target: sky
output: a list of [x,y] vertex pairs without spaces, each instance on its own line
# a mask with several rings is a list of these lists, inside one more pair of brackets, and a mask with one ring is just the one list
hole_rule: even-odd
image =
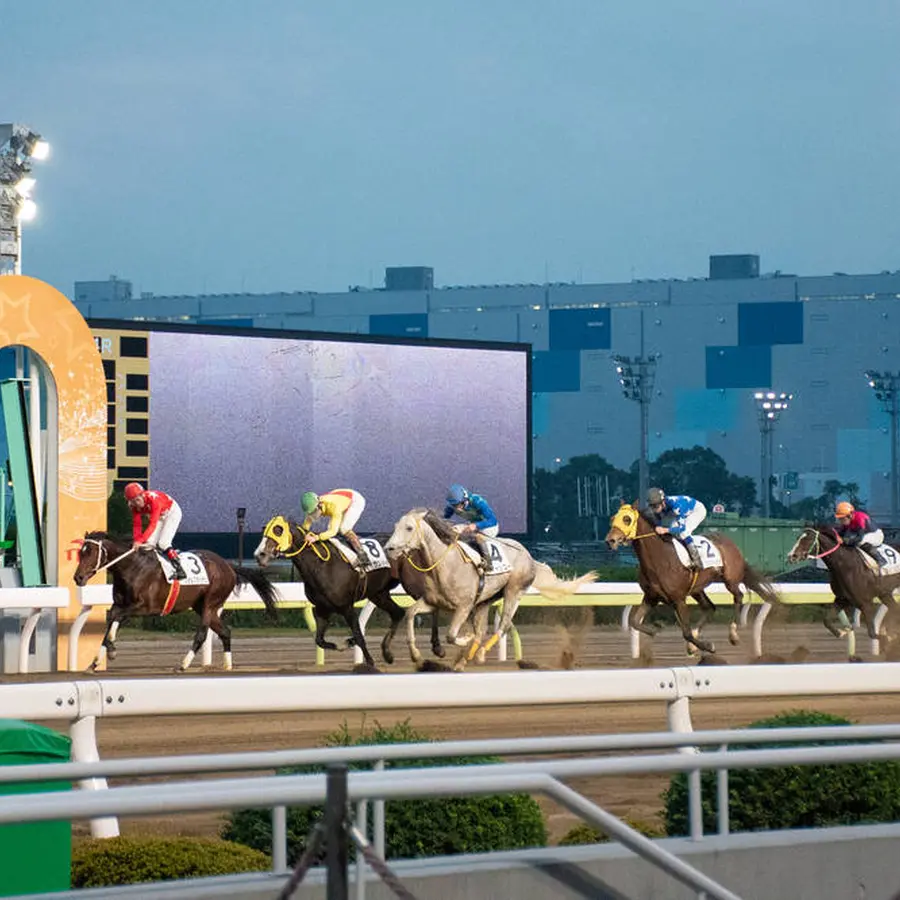
[[0,0],[1,120],[26,123],[52,142],[53,156],[36,171],[39,218],[25,231],[22,269],[71,294],[74,280],[131,279],[137,291],[178,294],[347,289],[349,285],[381,286],[386,265],[431,265],[438,285],[568,281],[587,283],[706,275],[709,253],[760,253],[762,270],[814,275],[900,269],[900,63],[900,7],[895,0],[755,0],[751,4],[702,0],[424,0],[253,0],[78,0]]

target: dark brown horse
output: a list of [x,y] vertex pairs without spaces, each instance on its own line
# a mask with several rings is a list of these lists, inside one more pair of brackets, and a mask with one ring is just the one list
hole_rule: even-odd
[[893,591],[900,586],[900,572],[892,575],[881,575],[870,567],[859,548],[845,545],[836,529],[829,523],[806,526],[788,556],[789,562],[796,563],[809,559],[822,560],[829,572],[831,589],[835,597],[834,604],[827,609],[824,621],[825,627],[837,637],[844,637],[850,625],[842,626],[841,614],[852,608],[859,609],[871,640],[887,638],[883,632],[879,635],[881,621],[885,614],[876,609],[875,599],[880,600],[884,611],[893,606]]
[[[657,629],[643,623],[648,610],[659,601],[673,606],[686,643],[708,653],[714,652],[714,646],[700,638],[700,631],[713,615],[715,607],[705,590],[712,583],[723,582],[733,598],[733,617],[729,630],[729,638],[732,644],[738,643],[738,629],[744,593],[742,584],[771,604],[779,601],[773,585],[747,564],[737,546],[725,536],[717,534],[707,536],[721,556],[722,565],[718,568],[688,569],[679,559],[671,537],[657,534],[653,523],[634,505],[623,504],[613,518],[605,542],[614,551],[625,543],[632,543],[639,562],[639,582],[644,595],[641,605],[632,608],[629,617],[629,626],[652,637]],[[688,597],[693,597],[701,608],[701,616],[695,629],[690,628],[690,614],[687,604]]]
[[204,551],[182,555],[188,576],[200,574],[201,568],[193,559],[199,559],[205,569],[208,584],[169,583],[156,552],[151,550],[132,550],[130,545],[119,542],[103,531],[85,533],[80,547],[78,566],[73,577],[76,584],[83,587],[97,572],[108,569],[113,577],[113,604],[107,614],[107,627],[100,650],[90,667],[94,671],[107,653],[111,660],[116,656],[115,638],[119,627],[127,618],[171,614],[191,609],[201,618],[191,646],[179,667],[180,672],[186,670],[203,644],[210,629],[221,638],[224,652],[224,669],[232,669],[231,631],[219,614],[231,594],[238,587],[249,583],[263,600],[269,614],[277,619],[277,591],[262,572],[232,565],[214,552]]
[[[351,632],[347,647],[358,646],[367,664],[374,668],[374,661],[369,651],[359,623],[359,613],[355,604],[365,598],[388,614],[392,623],[382,642],[382,654],[386,663],[392,664],[394,660],[391,645],[397,629],[405,616],[405,610],[397,604],[390,591],[401,582],[389,565],[364,571],[349,562],[327,542],[308,544],[304,541],[306,533],[300,524],[283,516],[276,516],[265,525],[261,541],[254,554],[260,567],[266,567],[274,558],[282,556],[290,559],[300,579],[304,583],[306,596],[312,604],[316,622],[315,644],[323,649],[334,650],[341,649],[335,643],[324,640],[331,616],[336,614],[343,617]],[[439,643],[436,615],[432,620],[432,650],[441,658],[445,653]]]

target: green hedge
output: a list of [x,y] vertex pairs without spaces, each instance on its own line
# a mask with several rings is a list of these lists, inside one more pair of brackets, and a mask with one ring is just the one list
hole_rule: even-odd
[[[900,762],[885,762],[836,765],[790,766],[729,771],[729,795],[730,829],[734,831],[768,830],[900,821]],[[669,788],[663,793],[666,832],[672,836],[688,834],[688,775],[680,774],[672,778]],[[749,728],[819,727],[851,724],[847,719],[814,711],[794,711],[752,723]],[[704,831],[713,832],[717,826],[716,773],[710,770],[701,775],[701,789]],[[755,747],[798,746],[772,743]],[[751,748],[734,746],[734,750]]]
[[[547,839],[545,824],[539,805],[527,794],[508,794],[466,798],[448,798],[388,802],[385,806],[386,854],[387,858],[407,858],[545,846]],[[271,816],[269,811],[248,809],[231,813],[222,833],[223,838],[255,848],[269,850],[271,846]],[[325,743],[330,746],[417,742],[430,740],[427,736],[414,730],[407,721],[391,727],[385,727],[377,723],[357,736],[352,736],[346,726],[327,737]],[[299,859],[312,826],[322,815],[321,807],[289,808],[287,818],[289,859]],[[387,768],[405,768],[441,765],[468,765],[500,762],[496,757],[431,760],[408,760],[389,762]],[[322,772],[321,766],[284,769],[282,773],[301,773]],[[350,768],[365,769],[367,765],[357,765]]]
[[[582,822],[571,829],[559,840],[559,846],[570,846],[597,843],[605,843],[611,840],[608,835],[586,822]],[[632,820],[626,817],[623,822],[644,836],[652,839],[665,837],[665,832],[660,826],[645,822]]]
[[86,888],[219,875],[236,874],[253,871],[263,871],[271,868],[271,859],[264,853],[240,844],[218,840],[193,838],[118,837],[80,842],[72,848],[72,888]]

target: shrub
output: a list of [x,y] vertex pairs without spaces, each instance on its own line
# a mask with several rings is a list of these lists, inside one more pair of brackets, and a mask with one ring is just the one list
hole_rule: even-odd
[[[900,761],[836,765],[788,766],[777,768],[735,770],[729,772],[729,795],[730,827],[732,831],[747,831],[897,821],[900,817]],[[680,773],[672,778],[669,788],[663,794],[666,830],[669,835],[688,834],[688,782],[686,774]],[[819,712],[795,711],[752,723],[749,728],[815,727],[851,724],[847,719]],[[710,770],[701,774],[701,790],[704,831],[714,831],[717,826],[716,773]],[[756,747],[797,746],[773,743]],[[750,748],[734,746],[734,750]]]
[[235,874],[252,871],[262,871],[271,867],[271,859],[264,853],[240,844],[218,840],[191,838],[118,837],[109,839],[88,840],[74,845],[72,856],[72,887],[81,888],[132,884],[141,882],[175,880],[182,878]]
[[[559,846],[569,846],[596,843],[605,843],[610,841],[609,836],[595,827],[583,821],[571,829],[559,840]],[[653,839],[664,837],[665,833],[662,828],[651,823],[636,821],[625,818],[623,822],[646,837]]]
[[[547,837],[540,806],[527,793],[474,797],[389,801],[385,807],[386,854],[387,858],[406,858],[511,849],[546,845]],[[222,832],[222,837],[262,850],[271,848],[271,818],[269,810],[239,810],[231,814]],[[419,742],[430,739],[411,727],[407,721],[391,727],[383,727],[377,722],[354,737],[346,726],[327,736],[325,743],[329,746]],[[322,807],[289,808],[287,815],[288,855],[291,860],[299,858],[310,830],[322,815]],[[424,767],[438,765],[468,765],[500,762],[496,757],[431,760],[399,760],[386,763],[387,768]],[[282,774],[321,772],[323,768],[306,766],[281,770]],[[349,766],[355,769],[368,769],[367,764]]]

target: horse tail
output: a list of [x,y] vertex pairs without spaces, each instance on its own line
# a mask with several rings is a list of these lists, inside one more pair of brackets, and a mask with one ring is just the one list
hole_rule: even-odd
[[232,566],[236,576],[238,587],[249,584],[263,600],[268,614],[274,621],[278,621],[278,612],[276,603],[280,596],[274,585],[262,571],[239,566]]
[[772,582],[749,565],[745,565],[743,581],[746,587],[759,595],[761,599],[771,604],[777,604],[781,602],[780,597],[777,590]]
[[535,561],[536,573],[532,586],[550,599],[561,600],[577,591],[581,586],[595,582],[598,578],[597,572],[591,571],[570,580],[560,579],[546,563]]

